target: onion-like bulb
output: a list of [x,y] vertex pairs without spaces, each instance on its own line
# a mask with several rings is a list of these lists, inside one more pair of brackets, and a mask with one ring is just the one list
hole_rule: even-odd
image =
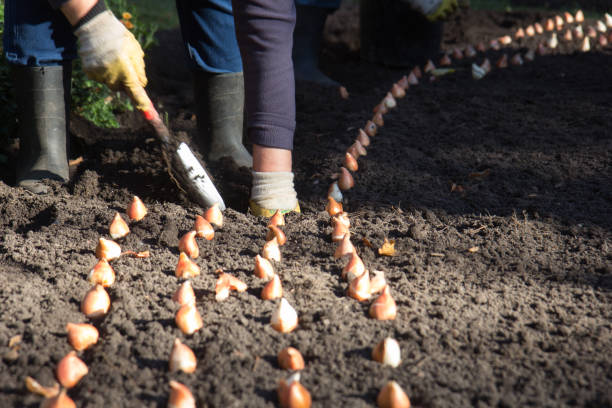
[[452,62],[448,54],[444,54],[444,56],[440,59],[439,64],[441,66],[449,66],[453,63]]
[[375,123],[374,123],[370,120],[368,120],[365,125],[364,128],[364,130],[369,137],[373,137],[376,135],[377,131],[377,127]]
[[128,217],[133,221],[139,221],[143,219],[147,214],[147,210],[145,206],[138,196],[133,196],[132,201],[129,206],[127,212]]
[[306,389],[299,381],[300,378],[299,373],[295,373],[286,380],[280,380],[277,390],[280,406],[283,408],[310,408],[311,404],[311,398],[310,394]]
[[372,294],[380,292],[387,286],[387,283],[383,271],[373,271],[375,276],[370,279],[370,293]]
[[387,285],[380,296],[371,304],[369,311],[370,316],[378,320],[394,320],[396,316],[397,312],[397,307],[395,302],[390,293],[389,285]]
[[187,281],[183,282],[173,295],[172,300],[180,305],[184,305],[196,299],[194,291],[190,280],[185,280]]
[[281,262],[281,256],[280,249],[276,237],[264,243],[262,251],[262,256],[266,259],[271,261],[273,260],[277,262]]
[[401,362],[401,353],[399,343],[393,339],[388,337],[381,341],[377,345],[372,352],[372,359],[384,365],[388,365],[392,367],[398,367]]
[[339,242],[343,240],[345,236],[349,233],[349,229],[344,224],[340,223],[334,223],[331,238],[333,242]]
[[94,285],[86,294],[81,303],[81,312],[89,318],[94,319],[102,317],[107,313],[110,307],[110,298],[108,294],[101,285]]
[[296,349],[292,347],[287,347],[279,352],[278,357],[278,363],[281,369],[296,371],[304,369],[305,365],[304,359],[300,352]]
[[196,402],[194,396],[186,386],[176,381],[172,380],[169,384],[171,388],[171,390],[168,402],[167,408],[196,408]]
[[179,278],[187,279],[195,277],[200,275],[200,267],[193,261],[183,252],[180,252],[179,259],[177,265],[175,269],[175,276]]
[[80,380],[84,376],[88,373],[88,366],[76,355],[76,351],[73,350],[68,353],[58,364],[56,368],[56,376],[61,385],[66,388],[73,388]]
[[347,212],[341,212],[332,217],[332,222],[333,224],[340,223],[347,227],[348,228],[350,228],[350,220]]
[[366,147],[370,145],[370,139],[369,137],[363,129],[359,129],[358,131],[358,135],[356,139],[362,146]]
[[262,290],[261,295],[262,300],[271,300],[275,299],[282,298],[283,293],[282,286],[280,279],[276,273],[272,279],[266,284]]
[[338,179],[338,186],[340,190],[345,191],[353,187],[355,183],[353,178],[349,171],[345,168],[341,166],[340,173]]
[[585,22],[584,21],[584,15],[582,10],[578,10],[576,13],[575,17],[575,21],[579,23]]
[[170,372],[181,371],[188,373],[192,373],[196,370],[197,362],[196,357],[194,353],[188,346],[184,344],[177,338],[174,342],[170,355],[169,360],[169,368]]
[[117,212],[114,217],[110,225],[109,229],[109,233],[112,239],[119,239],[125,237],[130,231],[128,224],[122,219],[121,215]]
[[257,254],[255,258],[255,263],[254,274],[259,278],[268,280],[274,277],[275,273],[272,265],[269,260]]
[[194,229],[198,237],[203,238],[207,240],[212,240],[214,237],[214,229],[211,223],[208,222],[203,216],[197,215],[195,220]]
[[396,101],[392,94],[389,91],[384,98],[382,102],[388,107],[386,108],[392,109],[396,107],[397,105]]
[[408,76],[408,81],[410,85],[418,85],[419,83],[418,77],[416,76],[414,72],[411,72]]
[[192,258],[197,258],[199,255],[199,248],[195,239],[196,231],[192,230],[184,234],[179,241],[178,247],[179,251],[184,253]]
[[41,404],[41,408],[76,408],[76,404],[74,402],[67,394],[67,389],[62,389],[60,393],[57,396],[45,399]]
[[95,326],[85,323],[75,324],[77,323],[67,323],[66,328],[68,341],[73,348],[78,351],[81,351],[86,349],[97,343],[99,337],[99,333]]
[[351,297],[359,301],[363,301],[370,298],[370,282],[369,273],[367,270],[355,278],[349,283],[348,294]]
[[339,213],[343,212],[343,208],[341,203],[337,202],[333,197],[329,196],[328,197],[328,202],[325,208],[329,215],[333,217],[334,216]]
[[355,173],[358,169],[358,164],[356,159],[351,153],[347,152],[345,154],[344,163],[343,163],[345,167],[349,170]]
[[380,127],[384,126],[384,122],[383,115],[379,112],[377,113],[375,113],[372,118],[372,122],[377,126]]
[[274,238],[276,238],[279,246],[280,246],[284,245],[287,241],[287,239],[285,233],[278,227],[274,225],[269,225],[268,227],[268,231],[266,236],[266,240],[268,241]]
[[[390,92],[393,97],[397,99],[404,98],[406,94],[404,86],[399,84],[400,83],[394,83],[392,87]],[[405,84],[406,88],[408,85],[407,80],[406,78]]]
[[180,330],[186,335],[190,335],[194,333],[203,327],[202,319],[196,307],[195,300],[194,300],[180,307],[175,316],[175,321]]
[[379,408],[410,408],[410,401],[408,397],[399,385],[394,381],[390,381],[382,388],[377,398],[377,404]]
[[423,71],[426,73],[428,73],[436,69],[434,63],[430,60],[429,59],[424,67]]
[[336,249],[334,253],[334,258],[338,259],[344,256],[349,255],[355,252],[355,248],[351,242],[350,237],[350,232],[346,232],[342,240]]
[[219,203],[215,203],[204,212],[204,218],[211,224],[218,228],[222,228],[223,224],[223,215],[219,207]]
[[285,225],[285,221],[282,213],[279,208],[275,213],[270,219],[267,225],[283,226]]
[[108,287],[112,285],[115,281],[115,273],[113,269],[105,258],[99,260],[97,264],[90,270],[88,277],[89,282],[94,285],[99,284],[104,287]]
[[281,298],[281,300],[277,308],[273,311],[271,319],[271,326],[277,331],[283,333],[287,333],[293,331],[297,327],[298,323],[298,316],[296,311],[289,303],[285,298]]
[[331,197],[338,202],[341,203],[343,199],[343,197],[342,193],[339,188],[337,182],[333,182],[328,189],[328,197]]
[[115,259],[119,258],[121,255],[121,249],[119,245],[115,242],[111,240],[108,240],[104,238],[100,238],[96,247],[95,254],[98,259],[105,259],[109,261]]
[[361,275],[365,272],[365,266],[363,262],[356,252],[353,252],[349,261],[345,266],[342,271],[342,278],[347,280],[349,283],[357,277]]
[[[406,75],[404,75],[397,83],[397,85],[401,87],[404,91],[408,89],[409,88],[409,84],[408,79]],[[394,97],[396,97],[395,94]]]

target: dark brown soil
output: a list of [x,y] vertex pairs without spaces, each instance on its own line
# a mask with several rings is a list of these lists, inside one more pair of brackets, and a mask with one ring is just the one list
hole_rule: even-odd
[[[343,262],[334,260],[328,215],[324,211],[326,191],[346,149],[392,84],[407,72],[359,62],[355,42],[343,40],[343,33],[356,32],[356,10],[349,9],[331,27],[322,67],[350,89],[350,100],[340,100],[334,91],[299,83],[295,170],[303,214],[287,216],[287,245],[282,248],[283,260],[278,268],[287,298],[300,314],[300,328],[289,334],[279,334],[268,325],[274,304],[258,298],[263,283],[252,274],[253,259],[264,243],[266,221],[245,213],[249,187],[249,171],[229,168],[225,162],[210,168],[230,207],[225,213],[226,223],[211,242],[200,241],[202,275],[193,281],[205,327],[192,336],[184,337],[174,325],[175,306],[170,298],[178,283],[173,272],[178,258],[177,241],[203,210],[188,203],[166,176],[153,135],[137,118],[125,116],[126,127],[116,131],[98,130],[77,119],[73,124],[73,157],[84,156],[67,187],[51,182],[52,194],[35,197],[11,185],[14,176],[6,172],[0,183],[0,407],[37,407],[42,398],[26,391],[23,380],[28,374],[49,385],[57,362],[70,350],[64,330],[65,323],[87,321],[79,311],[79,303],[88,288],[87,273],[96,262],[93,250],[117,210],[123,214],[132,194],[142,197],[150,212],[121,243],[123,250],[152,251],[149,259],[122,258],[112,263],[119,278],[109,291],[113,304],[107,317],[97,323],[102,341],[81,355],[91,371],[69,394],[80,407],[160,407],[166,404],[171,378],[189,385],[201,407],[277,406],[276,384],[286,374],[278,368],[275,355],[285,346],[296,346],[307,359],[302,381],[312,394],[314,407],[373,407],[379,389],[390,379],[400,382],[416,407],[501,406],[612,406],[612,87],[610,47],[579,54],[577,41],[523,66],[496,70],[480,81],[471,80],[470,61],[459,61],[456,73],[414,87],[385,118],[385,124],[360,162],[355,187],[346,194],[345,208],[350,214],[354,242],[368,269],[385,271],[399,309],[396,321],[380,322],[368,318],[368,302],[359,303],[345,295],[346,285],[339,276]],[[172,129],[188,137],[195,135],[190,84],[176,47],[181,45],[176,32],[162,34],[165,47],[152,53],[149,65],[152,95],[170,114]],[[446,26],[444,48],[490,39],[547,16],[542,15],[466,12]],[[168,374],[167,361],[174,338],[182,338],[198,355],[198,368],[194,374]],[[249,284],[249,290],[220,303],[213,301],[216,268],[235,274]],[[388,335],[401,344],[403,363],[396,369],[381,366],[369,358],[374,345]],[[376,251],[386,237],[396,240],[396,257],[380,257]],[[17,354],[7,348],[10,337],[23,336]],[[494,62],[503,51],[486,54]],[[170,68],[164,53],[174,52]]]

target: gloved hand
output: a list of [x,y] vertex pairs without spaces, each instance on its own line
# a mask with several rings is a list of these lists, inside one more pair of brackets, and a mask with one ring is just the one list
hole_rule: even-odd
[[445,19],[457,9],[458,5],[458,0],[406,0],[409,4],[426,16],[427,19],[431,21],[437,21]]
[[134,102],[137,108],[144,111],[149,110],[150,102],[144,90],[147,82],[144,65],[144,53],[138,42],[130,31],[115,17],[111,11],[106,11],[99,14],[75,30],[75,34],[78,38],[78,52],[82,62],[83,70],[90,79],[104,83],[113,90],[124,90]]
[[293,183],[294,174],[291,172],[260,172],[252,171],[253,178],[252,185],[250,205],[251,212],[257,216],[271,217],[279,209],[283,214],[294,211],[299,213],[300,209]]

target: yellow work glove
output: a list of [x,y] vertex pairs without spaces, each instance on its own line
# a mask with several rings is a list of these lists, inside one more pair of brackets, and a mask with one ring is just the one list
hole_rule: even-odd
[[111,11],[106,11],[99,14],[75,30],[75,34],[78,38],[78,52],[82,62],[83,70],[90,79],[106,84],[110,89],[125,91],[134,102],[138,109],[145,111],[150,108],[150,101],[144,90],[147,83],[144,60],[144,53],[140,45],[131,32],[115,17]]
[[426,18],[431,21],[437,21],[445,19],[458,8],[458,0],[407,0],[407,3],[427,17]]

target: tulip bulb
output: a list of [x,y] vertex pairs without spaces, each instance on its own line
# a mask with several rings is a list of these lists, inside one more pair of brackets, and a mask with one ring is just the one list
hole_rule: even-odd
[[270,218],[268,225],[283,226],[285,225],[285,222],[284,217],[280,210],[277,210],[274,215]]
[[[496,39],[494,39],[489,42],[489,44],[490,48],[496,51],[499,51],[501,48],[501,46],[498,40]],[[531,26],[530,26],[526,29],[526,33],[533,33],[534,31],[533,27]]]
[[565,31],[563,38],[565,41],[569,41],[568,42],[573,40],[573,35],[571,30],[569,29]]
[[105,259],[109,261],[115,259],[119,258],[121,255],[121,249],[119,245],[112,240],[108,240],[104,238],[100,238],[95,251],[96,257],[99,259]]
[[185,385],[173,380],[169,382],[171,390],[168,402],[167,408],[196,408],[196,403],[195,399],[189,389]]
[[587,36],[591,38],[595,38],[597,37],[597,33],[596,29],[593,26],[589,26],[587,29]]
[[67,389],[62,389],[57,396],[45,399],[41,404],[41,408],[76,408],[76,404],[74,402],[67,394]]
[[255,263],[254,274],[259,278],[268,280],[273,278],[275,275],[273,267],[269,260],[260,256],[261,255],[256,255],[255,259]]
[[203,238],[210,241],[214,238],[214,229],[212,225],[204,217],[197,215],[195,220],[194,229],[198,237]]
[[536,22],[534,25],[535,30],[537,34],[543,34],[544,30],[542,25],[540,23]]
[[363,301],[370,298],[370,282],[369,273],[367,270],[352,280],[349,284],[348,292],[348,296],[353,298],[359,301]]
[[401,355],[399,343],[395,340],[388,337],[382,341],[373,349],[372,354],[372,359],[384,365],[388,365],[395,368],[399,366],[401,362]]
[[199,248],[195,239],[196,231],[192,230],[184,234],[179,241],[178,247],[179,251],[184,253],[192,258],[197,258],[199,255]]
[[125,237],[130,231],[128,226],[126,222],[122,218],[118,212],[117,212],[114,217],[109,227],[109,231],[111,238],[115,239],[119,239]]
[[430,60],[429,59],[424,67],[423,71],[426,73],[430,72],[436,69],[436,68],[432,61]]
[[99,336],[99,332],[93,325],[84,323],[79,324],[73,323],[67,323],[66,328],[68,341],[73,348],[77,351],[82,351],[97,343]]
[[[408,77],[405,74],[397,83],[397,85],[401,87],[404,91],[408,89],[409,87]],[[396,97],[395,94],[394,97]],[[404,94],[405,96],[405,91]]]
[[106,259],[102,258],[98,262],[90,271],[88,277],[89,282],[94,285],[98,284],[104,287],[108,287],[112,285],[115,281],[115,273],[113,269]]
[[525,36],[525,32],[523,28],[521,28],[523,27],[519,28],[515,34],[515,38],[517,39],[524,38]]
[[605,16],[605,20],[606,26],[612,28],[612,15],[608,14],[610,13],[605,13],[604,18]]
[[279,352],[278,357],[278,363],[281,369],[296,371],[304,369],[305,365],[304,359],[300,352],[296,349],[292,347],[287,347]]
[[356,252],[353,252],[350,257],[349,261],[342,270],[342,278],[347,280],[349,283],[356,278],[361,275],[365,272],[365,266],[363,262]]
[[350,189],[355,186],[354,185],[354,180],[352,176],[348,170],[344,167],[341,167],[339,176],[338,181],[338,186],[340,190],[345,191]]
[[274,274],[273,278],[266,284],[262,290],[261,295],[262,300],[271,300],[275,299],[282,298],[283,293],[282,286],[280,279],[278,275]]
[[385,126],[384,125],[384,121],[383,116],[379,111],[377,114],[376,112],[372,118],[372,122],[379,127]]
[[508,67],[508,58],[506,54],[503,54],[497,62],[496,65],[499,68],[504,68]]
[[393,96],[390,92],[388,92],[382,101],[387,108],[392,109],[396,107],[397,105],[396,101]]
[[215,286],[215,300],[219,302],[224,300],[228,298],[230,293],[230,283],[228,278],[225,274],[221,274],[217,280]]
[[110,298],[108,294],[101,285],[94,285],[86,294],[81,303],[81,312],[91,319],[94,319],[102,317],[107,313],[110,307]]
[[508,35],[506,35],[499,38],[499,42],[503,45],[508,45],[512,43],[512,38]]
[[[359,156],[366,156],[367,152],[359,140],[355,140],[355,142],[347,149],[347,153],[351,154],[356,160]],[[367,134],[364,136],[368,137],[367,135]],[[369,138],[368,138],[368,142],[369,142]]]
[[523,65],[524,62],[519,52],[510,59],[511,64],[517,66]]
[[607,37],[603,34],[602,33],[599,37],[598,41],[601,46],[604,47],[608,45],[608,41]]
[[473,63],[471,67],[472,69],[472,77],[477,80],[482,79],[485,75],[486,77],[487,72],[486,70],[479,66],[474,63]]
[[287,241],[287,239],[285,233],[278,227],[274,225],[269,225],[268,227],[268,231],[266,236],[266,240],[268,241],[274,238],[276,238],[279,246],[280,246],[284,245]]
[[232,290],[234,290],[240,293],[245,292],[248,288],[247,284],[238,278],[233,275],[229,274],[225,274],[228,278],[229,283],[231,291]]
[[575,17],[575,21],[579,23],[585,22],[584,21],[584,15],[582,10],[578,10],[576,13]]
[[418,77],[414,74],[416,73],[412,72],[408,75],[408,83],[411,85],[417,85],[419,84]]
[[524,56],[525,60],[530,61],[530,62],[535,60],[535,52],[533,49],[529,49],[525,54]]
[[147,214],[147,210],[145,206],[138,196],[133,196],[132,201],[128,208],[127,213],[128,217],[133,221],[139,221],[143,219]]
[[343,224],[346,228],[350,228],[350,220],[347,212],[341,212],[332,217],[332,223],[334,224],[339,223]]
[[548,42],[548,47],[552,49],[555,49],[558,45],[558,41],[556,33],[552,33],[551,37]]
[[[394,83],[392,87],[390,92],[391,92],[392,97],[397,99],[404,98],[406,94],[405,89],[403,86],[398,83]],[[406,82],[406,86],[408,86],[407,81]]]
[[439,64],[441,66],[449,66],[453,63],[452,62],[448,54],[444,54],[442,58],[440,59]]
[[179,259],[175,271],[175,276],[179,278],[186,279],[192,278],[200,275],[200,267],[193,261],[183,252],[180,252]]
[[277,392],[281,408],[310,408],[311,404],[311,398],[310,394],[303,385],[299,382],[299,374],[295,373],[286,380],[281,380],[278,387]]
[[349,231],[347,226],[341,223],[335,223],[333,227],[332,234],[331,236],[332,242],[338,242],[342,240]]
[[558,30],[561,30],[564,24],[564,21],[562,17],[558,15],[556,16],[555,17],[555,23]]
[[564,14],[565,19],[566,23],[570,24],[574,22],[574,18],[572,14],[566,11]]
[[469,58],[476,56],[477,52],[475,48],[471,45],[466,46],[465,55]]
[[180,330],[186,335],[190,335],[194,333],[203,327],[202,319],[196,307],[195,299],[180,307],[175,316],[175,321]]
[[547,19],[545,27],[546,31],[553,31],[555,29],[555,25],[553,19],[549,19],[551,18]]
[[373,137],[375,136],[377,132],[377,125],[370,120],[368,121],[367,121],[364,127],[364,130],[369,137]]
[[279,305],[273,312],[271,318],[271,324],[274,329],[282,333],[288,333],[292,331],[297,327],[298,323],[298,318],[296,310],[293,308],[285,298],[281,298]]
[[76,355],[76,351],[73,350],[68,353],[58,364],[56,368],[56,376],[61,385],[66,388],[73,388],[80,380],[84,376],[88,373],[88,366]]
[[335,251],[334,256],[335,259],[341,258],[344,256],[349,255],[355,252],[355,248],[351,242],[350,237],[350,232],[346,232],[343,238],[338,246]]
[[273,237],[273,239],[266,242],[263,247],[262,252],[262,256],[269,261],[273,260],[277,262],[281,262],[281,255],[280,250],[277,239]]
[[361,129],[359,129],[357,138],[356,139],[362,146],[366,147],[370,145],[370,139],[368,135]]
[[182,283],[172,296],[172,300],[180,305],[184,305],[192,301],[196,301],[195,293],[191,284],[191,280],[187,280]]
[[379,408],[410,408],[410,401],[408,397],[399,385],[394,381],[390,381],[382,388],[377,398],[377,404]]
[[223,215],[219,207],[219,203],[215,203],[204,212],[204,218],[211,224],[218,228],[222,228],[223,224]]
[[486,57],[481,66],[479,67],[486,71],[487,73],[490,72],[492,67],[491,66],[490,60],[487,58]]
[[582,25],[577,25],[573,30],[573,34],[575,38],[580,39],[584,38],[584,33]]
[[354,156],[347,152],[346,154],[345,152],[344,166],[349,170],[355,173],[358,169],[358,165],[357,161]]
[[177,338],[174,342],[170,355],[169,360],[169,368],[170,372],[181,371],[188,373],[193,373],[196,369],[197,364],[196,357],[194,353],[188,346],[184,344]]
[[339,93],[341,98],[345,100],[349,99],[349,95],[350,96],[348,91],[345,86],[340,86],[339,89]]
[[340,190],[337,182],[333,182],[330,186],[328,190],[328,197],[330,197],[340,203],[342,202],[343,198],[342,192]]
[[370,293],[372,294],[380,292],[387,286],[387,283],[383,271],[374,271],[374,277],[371,278],[370,283]]
[[46,398],[52,398],[57,396],[60,392],[60,387],[59,383],[55,382],[53,386],[48,387],[44,386],[37,381],[33,378],[29,376],[26,376],[25,381],[27,389],[31,392],[40,395],[44,396]]
[[337,202],[333,197],[328,196],[328,202],[326,206],[326,210],[330,216],[333,216],[339,213],[343,212],[342,204]]
[[386,114],[388,112],[388,108],[386,107],[384,103],[381,102],[373,108],[373,112],[376,113]]
[[419,66],[415,66],[411,72],[412,73],[419,79],[422,78],[422,74],[421,70]]
[[371,304],[369,311],[370,316],[378,320],[394,320],[396,316],[397,312],[397,307],[395,302],[390,293],[389,285],[387,285],[380,296]]

